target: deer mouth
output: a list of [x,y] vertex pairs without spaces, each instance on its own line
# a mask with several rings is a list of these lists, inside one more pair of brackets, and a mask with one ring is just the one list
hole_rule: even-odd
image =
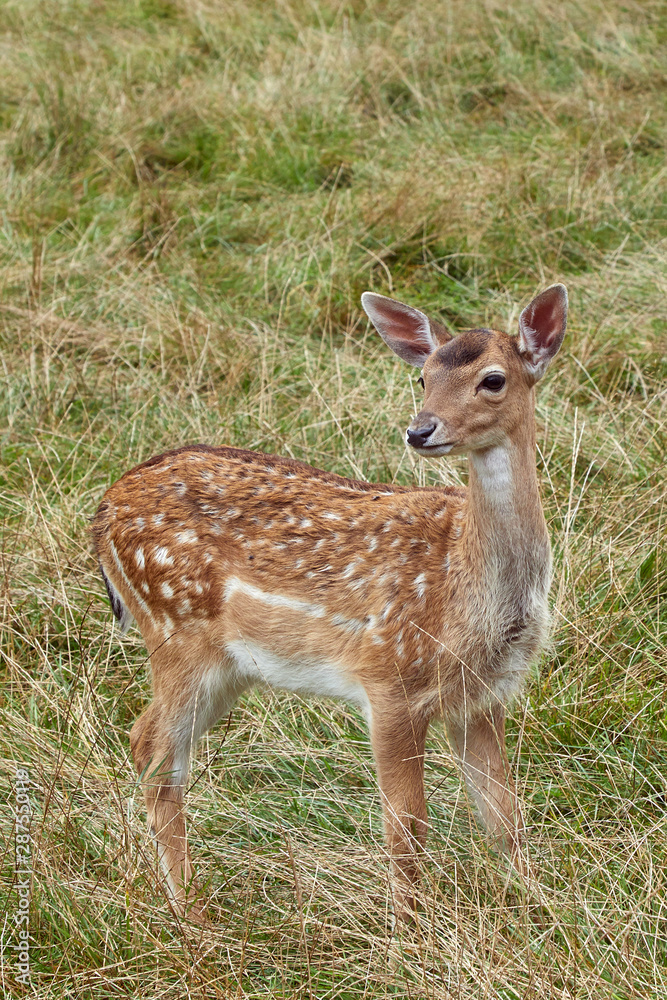
[[420,445],[411,445],[415,451],[425,455],[437,456],[441,456],[449,453],[456,444],[452,442],[450,443],[445,443],[429,444],[425,443]]

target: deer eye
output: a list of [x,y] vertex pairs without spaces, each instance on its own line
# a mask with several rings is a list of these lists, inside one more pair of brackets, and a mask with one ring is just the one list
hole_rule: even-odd
[[423,377],[420,376],[416,381],[422,388],[423,390],[424,386],[424,381]]
[[498,392],[505,386],[506,380],[504,376],[498,373],[492,373],[485,377],[478,388],[484,388],[493,392]]

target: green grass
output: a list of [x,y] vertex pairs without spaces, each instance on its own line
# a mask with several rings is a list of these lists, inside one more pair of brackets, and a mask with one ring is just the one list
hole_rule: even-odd
[[[665,632],[666,276],[667,16],[658,0],[577,3],[283,0],[279,3],[202,0],[7,0],[0,34],[0,444],[1,768],[3,908],[9,941],[16,907],[13,774],[16,763],[29,767],[33,785],[32,984],[39,997],[207,997],[601,998],[665,997],[667,987],[667,741]],[[413,411],[413,373],[388,355],[360,312],[359,296],[367,287],[403,298],[456,327],[486,323],[514,331],[519,310],[540,288],[560,279],[570,288],[571,312],[566,344],[539,392],[539,465],[556,563],[553,644],[511,716],[510,741],[529,824],[539,889],[529,897],[513,884],[478,832],[442,730],[432,727],[426,773],[432,829],[424,871],[424,942],[421,950],[387,932],[388,888],[377,790],[365,725],[345,706],[267,693],[248,695],[198,749],[189,804],[194,852],[218,922],[200,939],[172,915],[161,891],[129,750],[128,729],[151,695],[146,655],[137,632],[115,634],[89,544],[88,521],[106,487],[128,467],[162,450],[195,440],[277,451],[343,474],[408,483],[460,481],[465,464],[417,461],[403,449],[402,432]],[[23,995],[11,952],[4,950],[1,981],[5,995]]]

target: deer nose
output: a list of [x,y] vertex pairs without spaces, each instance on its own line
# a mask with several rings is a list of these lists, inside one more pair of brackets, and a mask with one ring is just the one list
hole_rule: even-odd
[[436,422],[430,422],[426,425],[415,428],[409,427],[407,431],[407,443],[414,447],[421,447],[425,445],[428,439],[436,429]]

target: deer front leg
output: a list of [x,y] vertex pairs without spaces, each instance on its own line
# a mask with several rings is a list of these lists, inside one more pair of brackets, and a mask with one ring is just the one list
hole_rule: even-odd
[[424,754],[428,720],[412,717],[406,708],[398,712],[373,709],[371,735],[382,802],[386,840],[391,862],[394,915],[397,922],[409,920],[414,917],[416,906],[413,891],[418,875],[416,856],[419,850],[425,846],[427,834],[427,817],[424,787]]
[[505,711],[500,705],[491,710],[462,723],[448,721],[447,727],[450,738],[461,760],[463,770],[469,790],[478,808],[486,827],[499,847],[510,855],[515,866],[521,871],[522,867],[519,850],[523,834],[523,819],[518,801],[510,786],[509,764],[505,746]]
[[[154,841],[173,901],[178,911],[183,914],[187,910],[195,920],[201,916],[202,908],[194,899],[193,871],[187,839],[184,805],[184,790],[189,768],[190,734],[183,731],[183,727],[175,726],[164,706],[156,699],[133,726],[130,736],[132,753],[141,782],[147,810],[148,826]],[[180,739],[178,733],[180,727],[182,735]]]

